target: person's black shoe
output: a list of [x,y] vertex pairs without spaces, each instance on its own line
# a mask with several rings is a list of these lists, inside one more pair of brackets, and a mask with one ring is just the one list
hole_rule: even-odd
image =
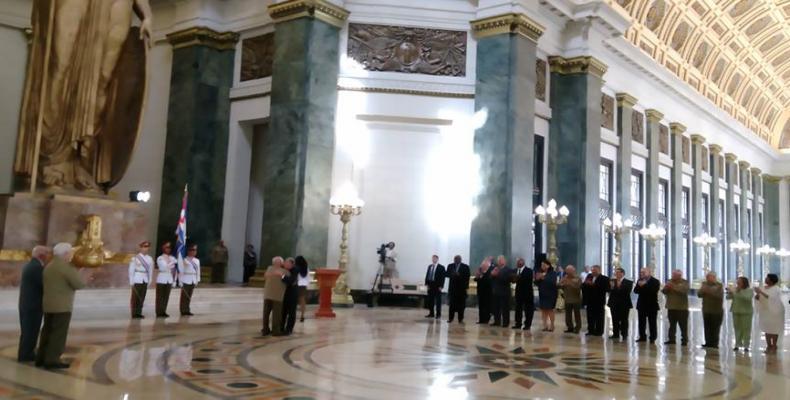
[[20,363],[25,363],[34,362],[35,360],[35,358],[31,358],[33,357],[29,358],[18,358],[17,362],[18,361]]
[[132,315],[132,319],[142,319],[145,317],[142,315],[138,314],[136,315]]
[[590,332],[588,332],[584,334],[586,335],[584,336],[594,336],[594,334]]
[[619,338],[620,337],[616,335],[612,335],[608,337],[608,339],[615,340]]
[[645,342],[648,340],[645,338],[638,338],[635,342],[639,343],[640,342]]
[[463,319],[459,319],[458,322],[459,324],[463,324]]
[[687,346],[688,344],[688,342],[686,341],[682,341],[681,344],[681,346]]
[[665,345],[672,345],[676,344],[676,342],[671,340],[668,340],[663,343]]
[[509,323],[507,322],[503,323],[501,325],[502,328],[507,328],[509,327]]
[[271,332],[266,330],[261,330],[261,336],[267,336],[271,335]]
[[58,362],[59,363],[50,364],[46,364],[42,367],[49,370],[56,369],[66,369],[70,368],[70,364],[66,363]]
[[190,312],[186,312],[188,313],[181,313],[182,316],[193,316],[194,314]]
[[519,324],[517,324],[513,326],[512,325],[512,329],[521,329],[521,325]]
[[525,326],[521,329],[525,331],[529,331],[531,330],[531,326]]
[[655,344],[656,339],[650,339],[649,342],[651,344]]
[[564,333],[574,333],[574,330],[570,329],[567,329],[562,332]]
[[430,314],[429,314],[423,317],[426,318],[433,318],[436,316],[432,313]]

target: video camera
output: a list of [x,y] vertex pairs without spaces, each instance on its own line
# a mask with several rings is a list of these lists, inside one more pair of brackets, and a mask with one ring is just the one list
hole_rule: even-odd
[[386,260],[386,255],[387,247],[388,247],[387,243],[382,243],[376,252],[379,256],[379,263],[383,264]]

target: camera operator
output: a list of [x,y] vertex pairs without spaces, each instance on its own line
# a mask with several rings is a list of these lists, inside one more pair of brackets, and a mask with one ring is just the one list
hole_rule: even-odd
[[383,278],[385,279],[398,278],[398,272],[396,266],[397,258],[397,254],[394,250],[395,246],[395,242],[390,242],[385,245],[383,243],[379,251],[380,261],[383,265]]

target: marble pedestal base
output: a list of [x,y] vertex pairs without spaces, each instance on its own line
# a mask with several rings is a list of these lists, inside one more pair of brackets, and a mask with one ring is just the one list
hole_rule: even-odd
[[128,287],[128,260],[136,251],[138,243],[146,239],[148,221],[140,203],[125,202],[99,198],[63,195],[33,195],[25,193],[18,193],[11,196],[0,196],[0,287],[18,286],[22,267],[29,259],[31,250],[35,245],[42,244],[50,246],[60,242],[67,242],[77,246],[81,234],[86,226],[86,216],[97,215],[102,219],[102,238],[104,249],[116,253],[100,267],[80,270],[91,287]]

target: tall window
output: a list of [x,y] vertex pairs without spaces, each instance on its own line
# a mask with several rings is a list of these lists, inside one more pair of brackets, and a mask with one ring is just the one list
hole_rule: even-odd
[[602,201],[605,201],[611,204],[610,199],[611,172],[611,163],[605,162],[600,165],[599,180],[599,196]]
[[746,224],[746,237],[750,242],[753,234],[752,229],[752,211],[751,209],[747,209]]
[[686,270],[686,276],[691,276],[690,273],[691,247],[689,230],[690,212],[690,194],[689,189],[684,187],[682,191],[681,207],[682,225],[683,259],[683,265]]
[[[611,161],[602,159],[599,171],[599,181],[600,187],[599,191],[600,205],[600,216],[601,220],[612,216],[613,204],[612,194],[613,190],[613,182],[612,175],[613,165]],[[606,232],[605,228],[601,224],[601,266],[608,271],[611,262],[613,250],[613,239],[611,235]]]
[[734,204],[735,212],[735,216],[734,221],[735,227],[736,237],[740,238],[741,236],[740,211],[740,207],[737,203],[735,206]]
[[641,173],[632,173],[631,177],[630,194],[631,199],[630,200],[631,204],[630,205],[632,208],[641,209],[642,199],[642,177]]
[[701,215],[701,222],[703,231],[708,232],[712,235],[709,231],[709,216],[710,210],[709,199],[708,195],[703,193],[701,197],[702,206]]
[[637,232],[643,225],[643,173],[637,170],[633,170],[631,176],[630,192],[631,196],[630,212],[634,223],[633,232],[630,236],[631,242],[631,276],[638,277],[638,271],[643,265],[643,242],[641,237]]
[[658,187],[658,214],[665,216],[667,215],[667,195],[668,189],[667,191],[668,183],[664,180],[660,180]]
[[721,256],[717,259],[719,271],[724,278],[723,279],[727,278],[725,274],[726,268],[726,258],[728,257],[727,248],[727,244],[725,238],[726,227],[725,214],[725,204],[724,200],[720,200],[718,210],[718,237],[719,249]]
[[[668,181],[660,178],[658,188],[658,225],[664,228],[669,233],[668,217],[669,213],[668,207],[669,203],[669,190]],[[659,244],[658,248],[657,267],[660,270],[656,272],[656,276],[664,280],[668,279],[669,275],[669,260],[668,258],[670,242],[669,238],[665,238],[665,240]]]

